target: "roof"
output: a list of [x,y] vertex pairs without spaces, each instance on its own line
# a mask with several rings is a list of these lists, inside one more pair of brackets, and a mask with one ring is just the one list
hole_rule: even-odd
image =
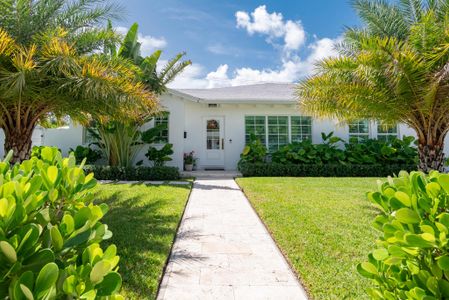
[[294,102],[294,90],[295,84],[287,83],[266,83],[262,84],[246,85],[228,87],[205,89],[179,89],[175,91],[192,97],[196,100],[207,102],[245,103],[246,102],[254,103],[259,102]]

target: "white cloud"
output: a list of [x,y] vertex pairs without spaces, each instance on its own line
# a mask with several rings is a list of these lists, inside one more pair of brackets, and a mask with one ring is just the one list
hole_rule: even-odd
[[277,38],[284,38],[284,49],[288,51],[291,50],[297,50],[305,43],[306,37],[304,29],[299,21],[294,21],[290,20],[284,21],[282,14],[274,12],[270,14],[267,10],[265,4],[258,7],[250,14],[244,11],[239,11],[235,13],[237,28],[244,28],[251,35],[257,33],[267,35],[267,42],[274,43]]
[[315,41],[307,47],[309,52],[305,59],[302,59],[297,55],[282,59],[281,65],[275,69],[268,68],[260,69],[245,67],[235,69],[233,72],[229,72],[229,66],[225,64],[220,65],[216,70],[206,74],[204,68],[198,64],[194,64],[181,73],[170,86],[173,88],[208,88],[243,85],[270,82],[285,83],[296,82],[308,75],[312,74],[316,61],[326,57],[337,55],[334,46],[341,38],[334,39],[324,38]]
[[[167,46],[167,42],[164,37],[159,37],[159,38],[148,35],[143,35],[140,33],[138,33],[138,40],[141,44],[141,52],[143,56],[147,56],[151,54],[156,50],[165,48]],[[128,32],[128,28],[122,27],[116,27],[115,30],[120,34],[124,35]]]
[[[228,64],[223,63],[214,71],[207,73],[204,67],[198,64],[194,64],[176,78],[170,87],[175,88],[210,88],[271,82],[286,83],[295,82],[313,73],[316,61],[326,57],[338,55],[333,46],[342,39],[340,38],[333,39],[327,38],[319,39],[315,37],[310,43],[306,45],[306,33],[300,21],[284,20],[283,15],[275,12],[269,13],[263,4],[250,13],[238,11],[235,15],[238,28],[245,28],[249,35],[260,34],[267,36],[266,41],[277,48],[276,39],[282,39],[283,45],[280,54],[280,65],[276,68],[260,68],[240,67],[231,71]],[[225,54],[225,47],[219,44],[208,46],[207,50],[212,53]]]
[[229,78],[227,73],[229,68],[227,64],[225,64],[219,66],[216,71],[208,73],[206,77],[206,79],[208,83],[208,88],[219,87],[229,86],[230,85]]

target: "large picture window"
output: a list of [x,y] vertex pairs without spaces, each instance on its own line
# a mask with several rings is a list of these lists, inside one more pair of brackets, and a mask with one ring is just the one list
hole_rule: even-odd
[[169,115],[168,113],[164,113],[160,115],[155,117],[154,120],[154,125],[157,126],[164,126],[164,129],[159,133],[159,137],[156,140],[157,143],[168,143],[169,141],[169,123],[168,125],[169,119]]
[[396,125],[391,124],[379,121],[377,125],[377,139],[381,141],[389,141],[393,140],[398,137],[398,126]]
[[357,120],[350,123],[349,124],[349,136],[350,140],[354,140],[361,141],[368,139],[369,139],[370,135],[369,128],[369,121],[367,120]]
[[273,152],[285,145],[292,142],[298,142],[303,140],[312,138],[312,121],[311,117],[303,116],[245,116],[245,136],[246,142],[249,142],[251,134],[253,134],[267,147],[270,152]]

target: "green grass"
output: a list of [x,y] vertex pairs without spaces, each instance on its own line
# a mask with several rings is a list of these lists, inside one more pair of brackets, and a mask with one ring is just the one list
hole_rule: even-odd
[[299,275],[301,281],[313,299],[367,299],[365,289],[370,283],[359,275],[356,270],[356,265],[366,259],[368,253],[374,246],[378,233],[370,226],[378,210],[365,199],[365,192],[377,189],[376,178],[241,178],[237,181],[264,222],[272,233],[278,245],[286,255],[291,264]]
[[107,203],[111,209],[103,220],[113,233],[113,238],[107,242],[116,244],[120,258],[119,271],[123,278],[122,294],[127,299],[155,299],[159,282],[175,236],[177,227],[179,223],[190,191],[191,185],[184,185],[170,186],[166,185],[154,186],[140,184],[104,184],[97,187],[96,196],[97,201]]

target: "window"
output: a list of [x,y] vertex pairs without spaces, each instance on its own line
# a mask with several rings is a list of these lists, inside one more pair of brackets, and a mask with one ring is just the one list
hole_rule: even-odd
[[206,127],[207,132],[206,139],[207,149],[210,150],[219,150],[220,148],[220,125],[219,121],[212,119],[207,121],[207,129]]
[[163,130],[159,133],[159,137],[156,139],[156,143],[168,143],[169,141],[169,129],[168,125],[169,119],[169,115],[168,113],[164,113],[164,114],[155,117],[154,121],[154,125],[157,126],[164,126]]
[[381,141],[389,141],[393,140],[398,137],[398,127],[399,126],[386,123],[379,121],[377,125],[377,139]]
[[312,118],[307,116],[291,116],[291,142],[300,142],[307,139],[311,139],[312,134],[311,125],[312,122]]
[[288,116],[268,116],[268,149],[270,153],[277,150],[284,145],[288,144],[289,140],[288,129]]
[[266,120],[265,116],[246,116],[245,119],[245,140],[247,144],[250,140],[251,133],[252,134],[254,134],[265,146],[266,144]]
[[369,121],[367,120],[357,120],[350,123],[349,124],[349,136],[350,140],[352,139],[356,139],[357,141],[361,141],[365,140],[369,138]]
[[305,116],[245,116],[245,137],[247,144],[250,140],[251,134],[254,134],[263,144],[267,146],[269,152],[273,152],[285,145],[291,142],[298,142],[303,140],[312,138],[312,118]]

